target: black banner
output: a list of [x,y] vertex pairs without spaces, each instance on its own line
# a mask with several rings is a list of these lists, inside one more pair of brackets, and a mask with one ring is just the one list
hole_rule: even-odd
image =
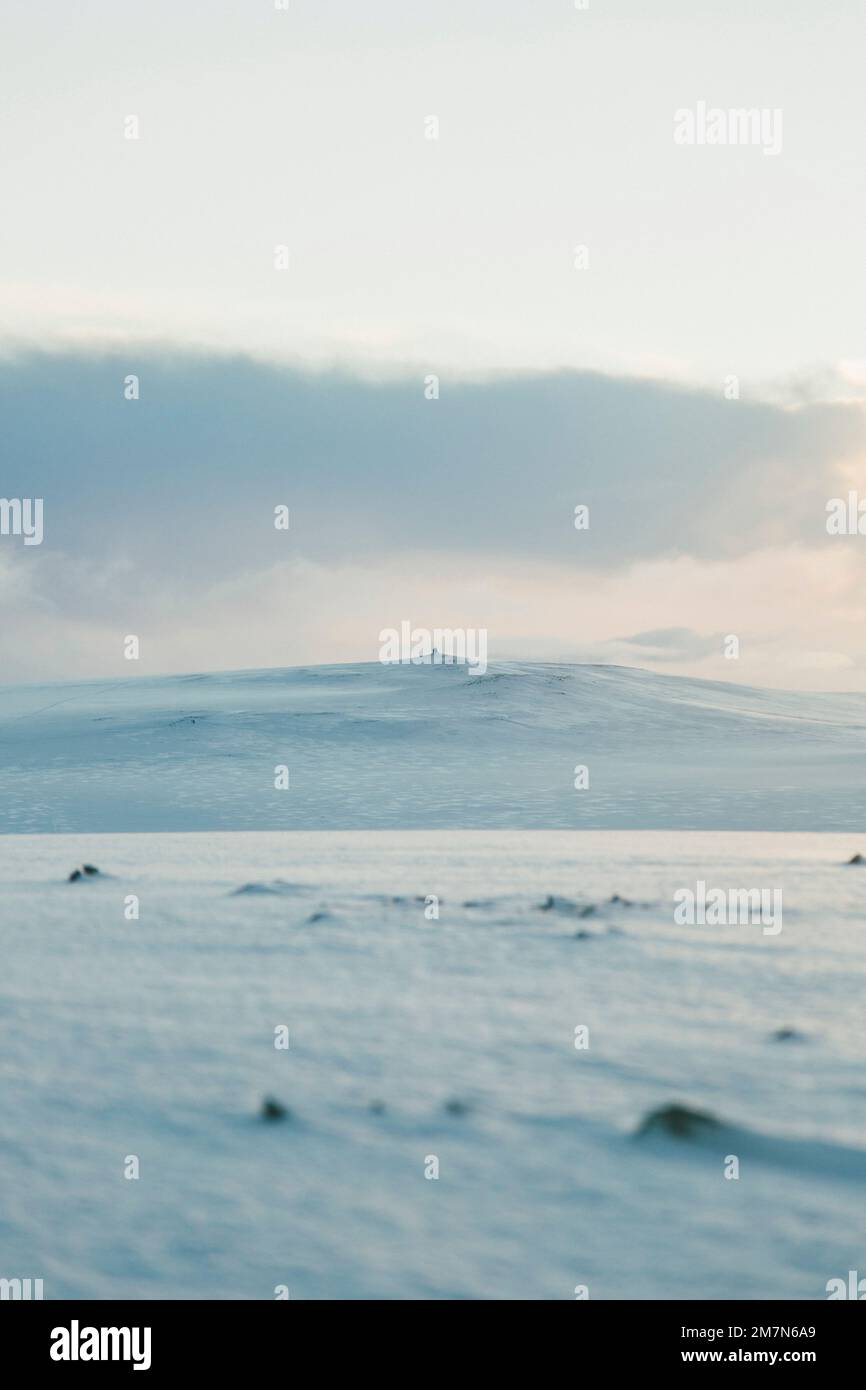
[[[414,1324],[418,1304],[329,1303],[310,1301],[238,1302],[42,1302],[8,1301],[0,1304],[5,1363],[17,1362],[23,1372],[94,1375],[101,1369],[160,1378],[188,1370],[220,1377],[266,1366],[290,1376],[299,1370],[298,1354],[315,1350],[328,1362],[337,1348],[346,1347],[356,1373],[369,1372],[375,1341],[361,1318],[378,1319],[387,1308],[390,1335]],[[856,1362],[865,1329],[861,1313],[833,1302],[736,1303],[594,1302],[573,1302],[567,1311],[526,1303],[526,1310],[543,1317],[551,1335],[567,1337],[569,1357],[594,1358],[613,1373],[620,1369],[654,1371],[714,1365],[775,1367],[799,1364],[824,1373]],[[466,1304],[461,1302],[454,1327],[465,1350],[459,1354],[448,1336],[441,1306],[420,1316],[427,1327],[423,1366],[425,1379],[438,1360],[444,1372],[452,1375],[477,1329],[488,1339],[491,1304],[483,1304],[468,1321]],[[512,1303],[508,1325],[486,1351],[513,1349],[521,1334]],[[380,1368],[387,1349],[380,1344],[374,1360]],[[524,1335],[536,1335],[533,1321]],[[409,1373],[401,1354],[402,1375]]]

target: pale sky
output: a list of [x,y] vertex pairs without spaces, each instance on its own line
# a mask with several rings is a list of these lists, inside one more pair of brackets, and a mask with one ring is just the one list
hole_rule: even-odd
[[[862,235],[866,222],[864,4],[737,0],[722,6],[629,0],[440,0],[290,0],[284,12],[270,0],[92,0],[50,7],[5,0],[0,13],[0,398],[5,426],[3,496],[45,496],[46,541],[30,550],[0,537],[0,597],[7,634],[0,680],[131,673],[117,655],[118,632],[145,630],[148,672],[375,658],[378,629],[407,618],[421,625],[490,627],[490,654],[621,661],[676,672],[771,685],[866,689],[864,537],[827,537],[825,500],[866,482],[861,404],[866,393]],[[782,149],[675,144],[675,112],[701,104],[781,112]],[[292,530],[278,551],[267,516],[277,502],[292,505]],[[592,531],[577,537],[569,516],[580,501],[592,504]],[[141,374],[141,401],[122,400],[126,373]],[[727,633],[742,637],[737,663],[720,655]],[[423,401],[425,374],[440,376],[440,400]],[[288,270],[273,268],[277,245],[288,246]],[[733,374],[740,399],[722,395]]]
[[[754,389],[801,372],[863,360],[866,88],[861,78],[866,12],[860,0],[763,0],[702,5],[690,0],[592,0],[584,12],[570,0],[366,0],[290,0],[284,12],[268,0],[99,0],[45,7],[26,0],[5,0],[2,9],[2,291],[5,332],[31,339],[153,333],[273,353],[461,368],[575,366],[676,376],[709,383],[736,372]],[[702,100],[726,108],[782,108],[784,147],[777,158],[757,148],[686,148],[673,144],[673,112]],[[271,268],[276,243],[290,247],[290,270],[280,275]],[[589,269],[574,270],[574,246],[588,246]],[[139,140],[123,139],[126,116],[139,117]],[[439,118],[439,140],[424,139],[428,115]]]

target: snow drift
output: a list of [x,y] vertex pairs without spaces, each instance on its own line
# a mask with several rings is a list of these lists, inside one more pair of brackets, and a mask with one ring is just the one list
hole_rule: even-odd
[[[860,769],[866,746],[866,696],[770,691],[607,666],[502,664],[479,676],[466,666],[388,666],[368,664],[0,688],[0,833],[389,828],[664,828],[852,830],[863,824],[866,792]],[[275,768],[288,768],[288,789],[275,788]],[[589,786],[575,789],[575,768],[586,767]]]

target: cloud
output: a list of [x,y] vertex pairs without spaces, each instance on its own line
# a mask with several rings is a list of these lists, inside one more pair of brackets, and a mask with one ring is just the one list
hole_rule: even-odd
[[671,627],[643,632],[621,639],[619,645],[634,650],[639,660],[655,662],[678,662],[701,659],[719,651],[724,640],[724,634],[703,635],[689,628]]
[[[827,538],[824,505],[856,476],[864,415],[857,404],[808,402],[799,407],[739,401],[653,382],[566,371],[441,381],[439,400],[426,400],[420,376],[375,380],[277,367],[243,357],[128,346],[95,352],[29,354],[0,361],[0,401],[5,433],[4,495],[45,498],[45,542],[25,550],[13,537],[0,538],[0,606],[7,631],[17,634],[4,664],[4,678],[113,672],[119,634],[146,629],[156,670],[287,664],[293,661],[375,659],[373,634],[405,617],[429,626],[489,626],[503,651],[614,652],[622,659],[702,670],[736,622],[820,654],[789,558],[808,568],[814,590],[837,607],[829,626],[845,639],[816,665],[835,670],[854,638],[846,614],[858,608],[862,566],[856,538]],[[576,532],[572,517],[579,502],[590,507],[590,529]],[[274,507],[291,508],[290,531],[274,529]],[[124,399],[124,378],[139,376],[140,400]],[[761,587],[743,602],[741,576]]]

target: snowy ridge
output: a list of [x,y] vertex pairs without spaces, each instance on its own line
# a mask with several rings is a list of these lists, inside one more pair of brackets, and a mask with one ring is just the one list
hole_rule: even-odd
[[[672,828],[848,830],[866,820],[866,788],[859,770],[866,747],[866,696],[765,690],[617,667],[515,663],[494,666],[483,676],[464,666],[388,666],[374,663],[0,688],[0,833],[373,828]],[[283,793],[274,789],[274,767],[288,766],[291,786]],[[575,791],[574,767],[588,767],[590,787]]]

